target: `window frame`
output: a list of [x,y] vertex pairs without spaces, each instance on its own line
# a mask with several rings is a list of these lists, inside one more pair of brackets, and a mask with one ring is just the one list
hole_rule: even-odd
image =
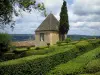
[[44,41],[44,33],[40,33],[40,41]]

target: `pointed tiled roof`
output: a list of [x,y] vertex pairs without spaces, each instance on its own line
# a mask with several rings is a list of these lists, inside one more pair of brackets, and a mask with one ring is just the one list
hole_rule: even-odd
[[47,17],[36,30],[37,31],[58,31],[59,22],[55,17],[54,15],[50,13]]

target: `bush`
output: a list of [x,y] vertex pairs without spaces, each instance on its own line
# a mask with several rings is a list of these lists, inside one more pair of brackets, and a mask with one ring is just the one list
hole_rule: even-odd
[[[58,50],[55,52],[54,50],[54,52],[47,55],[32,56],[24,58],[23,58],[16,60],[11,61],[13,62],[9,61],[9,65],[10,64],[12,65],[5,66],[1,66],[0,64],[0,75],[5,75],[3,74],[12,75],[44,75],[54,67],[59,64],[64,63],[70,60],[70,59],[74,59],[72,58],[76,57],[76,47],[74,46],[70,46],[65,49],[63,50]],[[7,65],[7,64],[8,63],[4,64]],[[15,64],[18,63],[20,64]],[[16,65],[13,65],[14,64]]]
[[87,38],[85,37],[81,37],[80,40],[82,41],[83,40],[87,40]]
[[87,50],[93,49],[92,43],[91,45],[88,41],[81,41],[79,42],[75,45],[79,50],[83,52]]
[[100,70],[100,58],[98,59],[93,60],[86,65],[85,69],[86,73],[92,73],[99,72]]
[[50,47],[50,43],[47,43],[48,49]]
[[[15,60],[4,62],[0,63],[0,75],[46,75],[51,69],[60,64],[66,63],[67,62],[72,59],[77,57],[79,53],[80,55],[84,53],[76,48],[79,46],[80,48],[81,44],[83,45],[81,46],[84,46],[84,44],[82,44],[82,42],[79,43],[78,42],[77,46],[72,45],[62,46],[58,47],[58,46],[54,49],[56,50],[52,52],[44,55],[36,55],[22,58]],[[83,64],[85,64],[83,63],[88,60],[84,58],[84,57],[79,59],[83,60],[81,61]],[[93,57],[95,55],[94,52],[92,52],[90,54],[92,53]],[[86,43],[84,41],[83,43],[87,44],[86,45],[90,44],[87,42]],[[88,46],[85,46],[86,48],[83,49],[88,49],[88,48]],[[99,50],[97,51],[96,52],[96,53],[100,52]],[[92,49],[90,48],[89,48],[90,51]],[[90,58],[89,55],[88,58]],[[84,59],[86,60],[84,62]],[[77,61],[77,62],[81,62],[79,61]],[[88,50],[83,50],[86,51]],[[77,65],[76,68],[78,67]],[[40,51],[42,51],[41,49]],[[73,75],[75,75],[74,73]]]
[[5,33],[0,33],[0,52],[3,53],[9,50],[10,40],[11,42],[11,36]]
[[91,43],[93,47],[96,47],[100,45],[100,40],[96,40],[92,39],[94,40],[88,40],[89,43]]
[[[64,64],[61,64],[52,69],[47,75],[77,75],[81,73],[84,73],[84,68],[88,62],[89,62],[95,59],[95,55],[96,57],[97,53],[100,53],[100,47],[97,48],[93,50],[90,49],[91,51],[85,53],[71,60]],[[100,71],[100,60],[90,65],[88,65],[89,68],[91,66],[92,69],[95,69],[93,70],[91,70],[90,71],[95,73],[96,72]],[[93,71],[95,70],[96,70],[97,71]],[[96,66],[98,67],[95,67]]]
[[65,41],[67,43],[71,42],[71,38],[66,38]]
[[27,47],[27,50],[30,50],[31,48],[32,47]]
[[58,46],[61,46],[61,43],[63,42],[59,41],[56,43]]
[[50,53],[56,50],[54,49],[56,48],[51,48],[50,46],[50,48],[42,50],[32,50],[26,51],[26,56],[35,55],[42,55]]
[[3,53],[5,54],[0,57],[0,61],[5,61],[13,59],[15,59],[15,53]]
[[41,48],[37,47],[36,46],[35,50],[39,50]]
[[16,50],[16,46],[11,46],[10,48],[10,52],[11,50],[12,52]]

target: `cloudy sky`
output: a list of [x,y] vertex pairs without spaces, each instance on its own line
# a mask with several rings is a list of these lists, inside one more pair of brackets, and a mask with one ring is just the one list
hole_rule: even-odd
[[[67,2],[68,13],[69,19],[70,29],[68,33],[69,34],[73,34],[88,35],[100,35],[100,0],[91,0],[93,1],[89,0],[66,0]],[[34,34],[35,29],[38,27],[45,18],[46,17],[43,17],[39,11],[33,10],[31,13],[23,12],[21,16],[17,17],[14,18],[16,22],[15,28],[14,31],[11,31],[11,30],[8,26],[5,30],[5,32],[7,32],[11,34]],[[48,13],[52,12],[59,21],[59,18],[60,20],[59,15],[63,1],[64,0],[39,0],[40,3],[41,1],[44,2],[47,12]]]

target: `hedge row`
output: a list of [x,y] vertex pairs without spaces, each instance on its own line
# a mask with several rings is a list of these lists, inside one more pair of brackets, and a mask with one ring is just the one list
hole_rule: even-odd
[[[73,59],[68,62],[64,64],[62,64],[55,67],[55,68],[52,70],[47,75],[76,75],[80,73],[83,73],[85,68],[84,68],[87,63],[90,62],[91,60],[96,59],[96,56],[98,53],[100,53],[100,47],[97,48],[91,51],[90,51],[80,56],[79,56],[77,58]],[[98,69],[99,72],[100,70],[99,71],[100,67],[98,67],[94,69]],[[95,67],[97,65],[99,66],[98,64],[95,64]],[[96,62],[99,63],[100,61]],[[92,65],[93,68],[93,65]],[[88,67],[90,66],[90,65]],[[98,68],[99,68],[99,69]],[[88,70],[89,70],[89,69]],[[93,71],[93,70],[92,71]]]
[[[68,47],[63,50],[63,48],[61,51],[61,49],[52,53],[48,54],[49,55],[44,55],[36,56],[36,59],[34,55],[33,58],[31,55],[28,59],[28,57],[22,59],[22,58],[18,60],[16,60],[5,62],[0,63],[0,75],[45,75],[46,73],[47,72],[51,70],[51,68],[52,68],[59,64],[64,63],[75,57],[76,57],[76,53],[75,51],[77,50],[75,46],[70,46]],[[32,57],[32,61],[31,59]],[[28,60],[29,58],[29,62]]]
[[78,74],[81,75],[100,75],[100,72],[95,72],[97,73],[92,73],[82,74]]
[[[0,63],[0,75],[44,75],[48,72],[53,68],[58,65],[62,63],[65,63],[74,58],[78,56],[79,55],[83,54],[84,52],[88,51],[87,48],[90,47],[89,50],[91,50],[91,44],[86,41],[87,42],[83,42],[87,44],[85,47],[84,44],[83,45],[81,41],[81,44],[80,42],[75,46],[71,45],[67,46],[63,46],[56,48],[56,50],[54,52],[46,54],[47,55],[41,55],[31,56],[23,58],[22,58],[15,60],[4,62]],[[81,50],[80,50],[80,46],[82,46],[82,47],[84,46],[84,51],[83,49]]]
[[93,60],[86,65],[85,70],[86,73],[95,73],[99,71],[100,71],[100,58],[98,59]]

